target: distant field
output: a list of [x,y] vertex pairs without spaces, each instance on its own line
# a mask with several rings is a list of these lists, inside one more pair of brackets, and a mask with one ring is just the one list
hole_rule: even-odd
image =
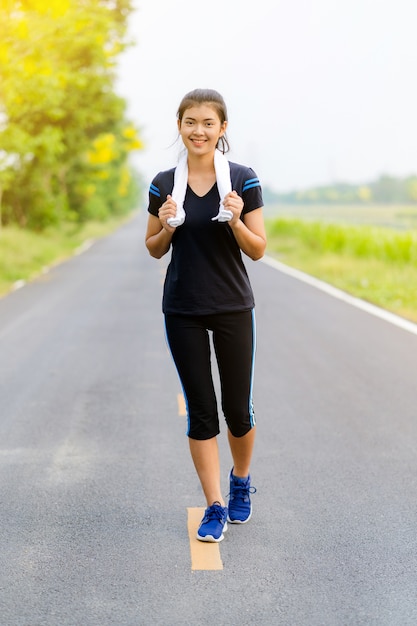
[[319,221],[352,224],[363,224],[381,226],[396,229],[417,229],[417,205],[413,206],[399,205],[267,205],[264,209],[265,217],[283,217],[293,219],[300,219],[311,221]]
[[290,266],[300,269],[356,296],[417,322],[417,207],[371,207],[337,207],[279,207],[266,211],[266,224],[268,239],[267,252]]

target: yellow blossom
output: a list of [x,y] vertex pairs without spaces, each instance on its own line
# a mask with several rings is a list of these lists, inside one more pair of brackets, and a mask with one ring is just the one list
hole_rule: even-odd
[[89,162],[93,165],[105,164],[110,162],[117,157],[117,152],[115,148],[116,139],[114,135],[110,133],[99,135],[93,142],[93,149],[88,152],[87,157]]

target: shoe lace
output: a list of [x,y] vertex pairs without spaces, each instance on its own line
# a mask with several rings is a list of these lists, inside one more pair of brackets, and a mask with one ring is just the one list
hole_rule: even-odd
[[206,509],[205,516],[205,521],[209,521],[215,519],[222,520],[224,516],[224,509],[219,502],[214,502],[211,506]]
[[233,490],[227,495],[233,500],[238,500],[247,501],[249,498],[249,494],[253,494],[257,491],[255,487],[251,486],[248,486],[243,483],[233,484]]

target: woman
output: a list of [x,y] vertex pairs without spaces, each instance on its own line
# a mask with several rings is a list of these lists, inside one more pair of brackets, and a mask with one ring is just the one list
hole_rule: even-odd
[[[252,394],[255,341],[254,302],[251,286],[241,256],[241,251],[254,260],[260,259],[265,252],[266,240],[262,211],[263,202],[259,180],[250,168],[227,161],[223,154],[230,148],[226,137],[227,113],[223,97],[214,90],[196,89],[183,98],[178,111],[178,130],[187,151],[176,168],[160,172],[150,186],[146,245],[152,257],[160,258],[173,248],[164,286],[163,303],[167,341],[182,384],[187,410],[190,452],[207,501],[207,508],[196,537],[201,541],[220,542],[228,523],[246,523],[251,515],[250,494],[255,491],[250,482],[250,466],[256,430],[252,401]],[[222,408],[228,428],[228,439],[234,464],[229,476],[230,488],[228,508],[223,499],[220,486],[220,468],[217,436],[220,431],[210,360],[210,345],[208,331],[212,331],[221,384]]]

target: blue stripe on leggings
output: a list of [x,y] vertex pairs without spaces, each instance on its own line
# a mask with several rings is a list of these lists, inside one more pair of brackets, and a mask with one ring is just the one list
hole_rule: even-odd
[[256,310],[252,309],[252,323],[253,343],[252,358],[251,377],[250,382],[249,405],[249,412],[251,427],[254,427],[256,424],[253,402],[253,393],[254,373],[255,363],[256,341],[256,324],[255,311]]
[[186,394],[180,377],[175,362],[170,346],[167,333],[166,326],[166,321],[164,317],[165,340],[168,348],[177,373],[182,390],[184,398],[186,408],[187,418],[187,423],[186,434],[188,437],[190,430],[190,425],[189,408],[187,396]]

